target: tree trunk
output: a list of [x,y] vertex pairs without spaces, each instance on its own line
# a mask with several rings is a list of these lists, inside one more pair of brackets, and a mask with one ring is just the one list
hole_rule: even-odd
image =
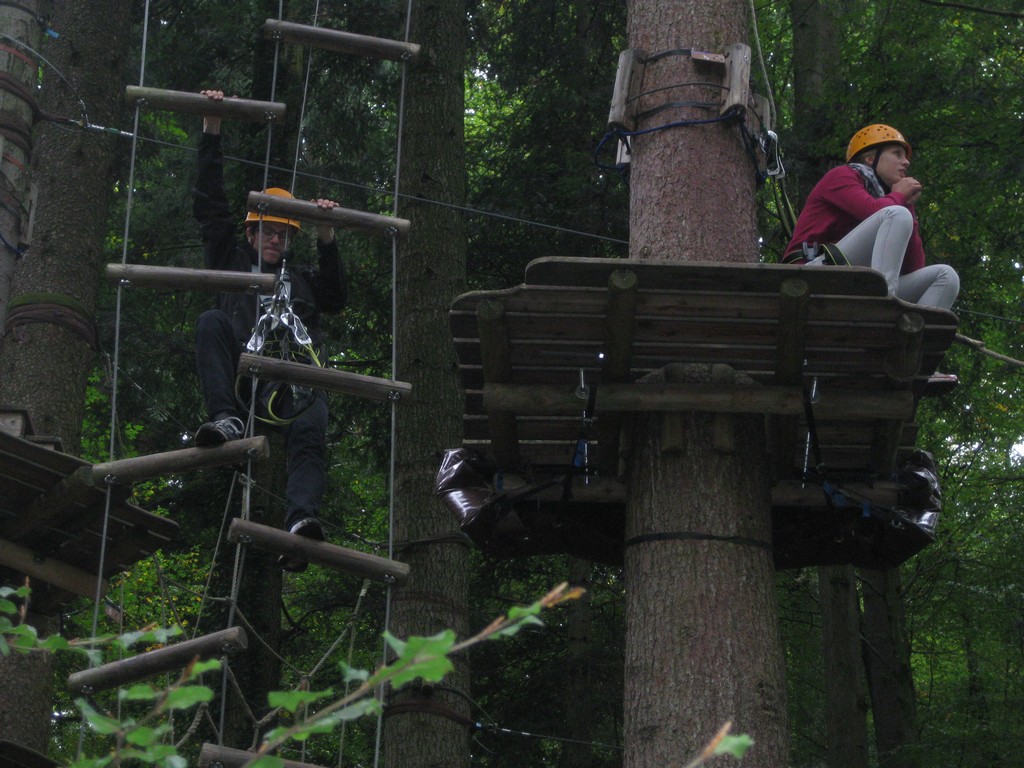
[[[712,448],[716,417],[703,413],[684,413],[677,416],[639,416],[626,469],[631,492],[626,511],[625,767],[652,768],[685,762],[729,719],[757,742],[743,763],[774,768],[789,763],[783,663],[774,594],[768,478],[762,417],[718,417],[732,433],[733,447]],[[753,262],[757,259],[753,172],[734,121],[659,130],[633,138],[631,174],[631,256],[642,259]],[[629,45],[649,55],[680,49],[717,52],[747,39],[746,4],[740,0],[694,2],[635,0],[629,4]],[[721,91],[694,86],[659,92],[661,87],[709,80],[710,75],[688,55],[669,55],[645,67],[643,111],[671,101],[718,101]],[[684,120],[708,120],[719,112],[679,106],[644,119],[636,127],[642,130]],[[665,372],[688,381],[707,381],[708,366],[683,366]]]
[[819,567],[819,592],[822,620],[822,642],[824,658],[826,704],[825,709],[825,722],[828,765],[834,768],[868,768],[867,699],[863,666],[858,646],[859,640],[858,612],[852,566]]
[[[11,291],[12,303],[27,310],[49,307],[42,322],[27,322],[32,313],[8,320],[0,347],[0,402],[27,409],[36,433],[60,436],[67,452],[78,452],[85,388],[94,357],[94,311],[100,283],[103,244],[107,231],[107,211],[114,188],[116,139],[93,133],[74,133],[45,124],[39,128],[32,169],[39,192],[31,247],[17,264]],[[123,66],[129,32],[129,4],[123,0],[98,0],[88,3],[57,3],[51,23],[63,36],[47,50],[39,108],[50,114],[80,117],[79,98],[87,105],[92,122],[109,126],[122,120]],[[44,752],[49,736],[53,671],[49,656],[25,657],[14,654],[0,660],[0,736]],[[37,625],[44,633],[51,629],[45,620]]]
[[[395,471],[393,537],[404,545],[400,557],[411,566],[408,582],[392,592],[391,632],[399,637],[434,634],[448,627],[464,637],[468,630],[468,551],[455,535],[459,528],[435,497],[434,482],[443,449],[460,444],[462,403],[455,373],[457,366],[446,320],[449,303],[463,288],[465,277],[465,232],[460,214],[450,208],[416,203],[417,197],[460,206],[464,202],[465,178],[463,146],[465,6],[460,0],[413,4],[410,39],[423,47],[419,60],[409,65],[402,148],[400,216],[411,220],[410,236],[400,247],[396,270],[396,378],[414,385],[412,400],[396,407]],[[468,693],[469,675],[467,660],[459,656],[445,686],[429,690],[411,686],[390,694],[388,705],[404,704],[409,708],[385,717],[384,768],[416,768],[420,766],[469,766],[469,712],[466,699],[447,689]]]
[[919,763],[911,748],[916,739],[914,733],[916,710],[908,644],[904,632],[904,621],[899,572],[897,568],[883,571],[861,569],[862,588],[864,656],[872,707],[879,768],[917,768]]

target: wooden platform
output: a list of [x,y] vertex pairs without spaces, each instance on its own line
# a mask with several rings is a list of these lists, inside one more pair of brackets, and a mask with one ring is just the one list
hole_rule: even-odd
[[[0,431],[0,541],[8,545],[8,550],[32,552],[33,564],[44,571],[49,563],[66,567],[86,575],[97,576],[103,523],[107,495],[105,486],[69,481],[79,469],[92,467],[88,462]],[[121,571],[170,543],[178,528],[174,521],[154,515],[126,501],[131,489],[118,485],[114,490],[108,527],[103,577],[108,577]],[[36,609],[53,608],[74,596],[64,589],[46,590],[38,580],[43,576],[37,575],[32,589]],[[21,577],[10,568],[0,565],[4,583]]]
[[[532,475],[564,473],[570,465],[589,391],[577,391],[581,381],[597,388],[595,421],[588,433],[590,465],[607,478],[619,475],[618,437],[624,413],[633,410],[692,410],[761,412],[769,415],[770,448],[779,482],[801,476],[804,460],[803,392],[816,378],[820,399],[814,410],[824,463],[829,469],[860,479],[885,475],[916,438],[913,418],[918,394],[952,343],[958,320],[952,312],[912,305],[887,296],[883,275],[867,268],[811,267],[757,264],[669,263],[614,259],[546,258],[530,262],[524,284],[508,290],[470,292],[454,300],[449,317],[465,394],[464,445],[492,458],[499,467]],[[746,373],[762,386],[703,388],[666,385],[657,392],[644,392],[633,382],[672,363],[721,364]]]

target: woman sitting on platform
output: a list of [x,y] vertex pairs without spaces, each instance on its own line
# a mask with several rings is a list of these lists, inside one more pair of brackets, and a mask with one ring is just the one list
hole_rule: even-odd
[[[849,142],[846,155],[847,164],[832,169],[814,186],[798,218],[793,236],[787,248],[783,263],[836,263],[871,267],[885,276],[890,294],[909,302],[946,309],[951,307],[959,291],[959,277],[951,267],[941,264],[927,266],[914,206],[921,194],[922,184],[907,173],[913,149],[900,132],[886,125],[874,124],[860,129]],[[834,245],[842,252],[836,255]]]

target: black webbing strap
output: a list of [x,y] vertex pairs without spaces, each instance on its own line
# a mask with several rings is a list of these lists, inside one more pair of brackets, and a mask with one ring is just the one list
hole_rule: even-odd
[[626,548],[637,544],[660,541],[667,541],[690,540],[723,542],[746,546],[758,547],[764,549],[770,553],[774,551],[771,543],[765,541],[739,536],[720,536],[711,534],[692,532],[666,532],[660,533],[643,534],[629,538],[623,543]]

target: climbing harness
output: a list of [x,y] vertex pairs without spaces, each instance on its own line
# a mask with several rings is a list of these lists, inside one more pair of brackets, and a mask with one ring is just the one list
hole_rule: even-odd
[[[246,345],[246,352],[288,361],[295,361],[323,367],[320,357],[306,328],[293,306],[291,291],[291,278],[286,265],[283,261],[273,296],[260,296],[260,304],[263,314],[258,318],[252,335]],[[258,382],[257,396],[260,407],[254,415],[260,421],[278,426],[290,424],[311,406],[317,395],[311,387],[281,382]],[[242,393],[242,386],[247,377],[239,376],[236,380],[236,397],[241,402],[247,402]]]

